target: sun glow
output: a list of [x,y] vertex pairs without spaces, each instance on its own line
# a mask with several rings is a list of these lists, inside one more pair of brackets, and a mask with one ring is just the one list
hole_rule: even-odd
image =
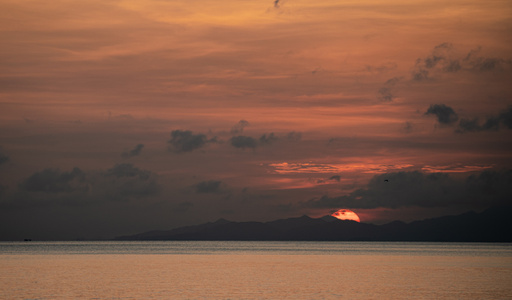
[[358,215],[354,212],[350,210],[346,209],[341,209],[330,215],[337,218],[341,220],[349,220],[353,221],[360,222],[360,219]]
[[348,164],[337,164],[315,163],[292,163],[285,162],[281,163],[272,163],[268,165],[273,168],[272,172],[279,174],[288,174],[311,173],[336,173],[354,171],[359,171],[365,173],[376,174],[385,173],[394,170],[399,170],[408,168],[414,166],[410,164],[386,164],[388,165],[370,163]]

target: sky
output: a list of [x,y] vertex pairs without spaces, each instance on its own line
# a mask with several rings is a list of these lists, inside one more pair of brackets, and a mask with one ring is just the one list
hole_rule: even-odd
[[0,229],[0,240],[35,239],[98,239],[209,222],[222,218],[233,221],[263,221],[302,216],[320,217],[342,208],[354,210],[363,222],[381,224],[395,220],[410,221],[484,209],[512,203],[512,4],[508,1],[436,1],[245,0],[241,1],[107,0],[62,0],[49,3],[25,0],[0,0]]

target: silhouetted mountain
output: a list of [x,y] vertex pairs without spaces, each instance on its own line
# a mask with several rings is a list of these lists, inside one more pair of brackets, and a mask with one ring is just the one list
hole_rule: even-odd
[[297,218],[282,219],[265,223],[276,229],[277,231],[282,232],[287,232],[291,230],[301,228],[313,226],[323,224],[326,222],[321,219],[315,219],[305,215],[304,216]]
[[118,240],[256,240],[269,240],[320,241],[435,241],[458,242],[512,242],[512,207],[490,208],[482,213],[469,212],[455,216],[448,216],[407,223],[396,221],[382,225],[378,225],[339,220],[328,216],[316,219],[305,216],[266,222],[233,222],[222,219],[200,225],[183,227],[165,231],[152,231],[129,236],[117,237]]

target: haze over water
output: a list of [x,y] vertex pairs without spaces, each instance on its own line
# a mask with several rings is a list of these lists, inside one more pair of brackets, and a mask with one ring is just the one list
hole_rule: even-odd
[[73,298],[98,299],[202,299],[252,298],[263,299],[378,299],[419,299],[510,299],[512,295],[512,246],[508,244],[442,243],[388,243],[334,242],[171,242],[32,242],[28,243],[0,242],[0,299],[69,299]]

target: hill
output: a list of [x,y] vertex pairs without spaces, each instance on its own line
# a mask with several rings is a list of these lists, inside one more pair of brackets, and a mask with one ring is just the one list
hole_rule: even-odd
[[239,240],[248,241],[252,240],[279,241],[291,240],[296,241],[421,241],[464,242],[512,242],[512,207],[501,207],[497,208],[491,208],[481,213],[469,212],[459,215],[442,217],[407,223],[396,221],[382,225],[378,225],[333,219],[328,217],[312,218],[305,215],[297,218],[282,219],[269,222],[233,222],[223,219],[199,225],[183,227],[164,231],[153,231],[127,236],[119,237],[115,240]]

